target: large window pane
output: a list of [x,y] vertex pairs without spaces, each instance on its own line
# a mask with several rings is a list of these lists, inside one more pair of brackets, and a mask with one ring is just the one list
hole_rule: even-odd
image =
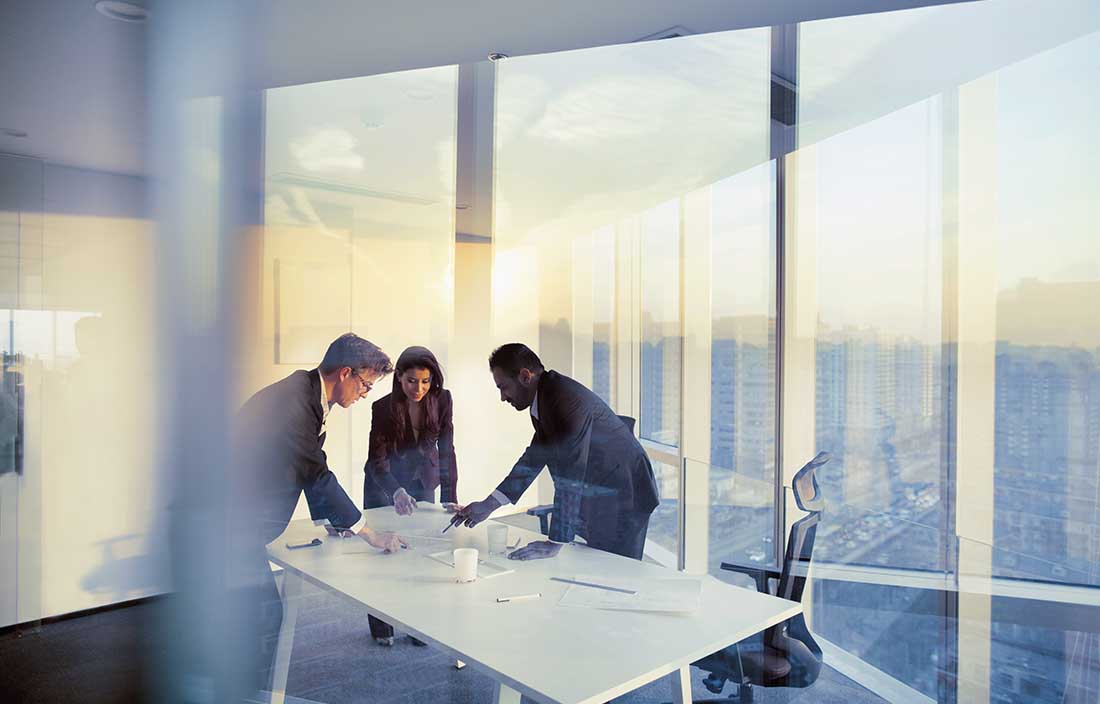
[[712,185],[711,279],[712,283],[709,513],[710,565],[716,569],[724,559],[772,564],[775,558],[775,401],[776,397],[775,238],[775,162],[769,162]]
[[1034,555],[1048,562],[1046,575],[1026,575],[1065,583],[1069,570],[1086,573],[1090,584],[1100,585],[1100,405],[1100,249],[1095,225],[1100,219],[1100,188],[1095,173],[1095,155],[1100,147],[1094,117],[1100,113],[1100,88],[1073,80],[1075,72],[1100,70],[1100,34],[1093,33],[1001,70],[996,75],[996,164],[989,175],[997,181],[997,291],[995,517],[996,572],[1008,576],[1017,574],[1015,560]]
[[[943,352],[943,99],[936,95],[908,95],[889,88],[874,95],[864,83],[877,81],[880,61],[907,70],[909,54],[879,56],[881,38],[905,35],[922,18],[897,14],[803,24],[799,36],[800,122],[797,182],[791,183],[799,240],[813,238],[816,316],[814,413],[815,447],[833,456],[818,474],[830,509],[823,519],[815,552],[816,564],[847,567],[847,576],[817,580],[813,590],[813,627],[822,637],[920,693],[936,698],[940,669],[951,659],[944,647],[948,630],[937,591],[874,583],[865,567],[946,571],[949,539],[942,525],[948,513],[948,419],[944,407],[946,361]],[[805,310],[786,313],[808,320]]]
[[[818,197],[816,205],[818,268],[815,426],[817,447],[834,455],[821,472],[831,500],[896,513],[900,519],[935,527],[941,522],[947,420],[939,403],[943,392],[941,348],[941,255],[939,101],[928,100],[816,144]],[[944,541],[914,547],[904,534],[869,534],[864,542],[874,542],[876,551],[890,553],[890,566],[942,570],[945,566]],[[847,553],[828,555],[829,560],[855,561],[869,546],[861,543]]]

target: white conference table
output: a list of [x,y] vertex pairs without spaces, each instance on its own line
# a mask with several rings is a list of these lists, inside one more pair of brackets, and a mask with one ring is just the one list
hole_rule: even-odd
[[[564,547],[555,558],[522,562],[492,555],[491,561],[514,568],[514,572],[463,584],[455,583],[453,569],[426,555],[456,547],[478,547],[480,556],[487,556],[486,522],[472,529],[457,527],[439,536],[450,516],[435,505],[421,503],[413,516],[400,517],[388,506],[365,512],[371,528],[398,531],[412,546],[396,554],[384,554],[357,538],[332,538],[308,521],[296,521],[267,548],[270,560],[284,568],[284,619],[275,662],[274,702],[284,693],[302,580],[344,595],[363,606],[367,612],[489,674],[497,683],[496,702],[518,704],[521,694],[543,703],[578,704],[604,702],[672,673],[672,698],[678,703],[691,702],[690,663],[800,613],[800,604],[703,577],[699,610],[685,614],[619,611],[557,606],[568,585],[548,578],[599,575],[628,580],[686,577],[683,573],[575,544]],[[509,525],[508,544],[544,539],[540,534]],[[496,597],[537,593],[542,598],[499,604]],[[324,540],[322,546],[288,550],[285,544],[307,542],[315,536]]]

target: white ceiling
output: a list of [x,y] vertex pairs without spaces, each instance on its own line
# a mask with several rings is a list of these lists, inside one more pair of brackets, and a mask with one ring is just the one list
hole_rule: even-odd
[[[945,3],[959,0],[680,0],[674,2],[615,0],[486,0],[415,2],[404,0],[331,0],[312,2],[297,0],[254,0],[255,75],[260,87],[273,87],[422,67],[480,61],[492,50],[516,56],[628,42],[677,25],[699,33]],[[0,127],[27,131],[25,139],[0,135],[0,152],[35,156],[54,163],[118,173],[144,173],[146,121],[145,76],[146,26],[109,20],[95,11],[94,0],[0,0]]]

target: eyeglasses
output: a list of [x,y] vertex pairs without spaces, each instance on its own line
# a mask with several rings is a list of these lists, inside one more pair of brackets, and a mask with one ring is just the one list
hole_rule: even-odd
[[357,372],[353,372],[353,374],[358,380],[364,389],[364,393],[368,393],[372,390],[373,384],[372,382],[368,382],[362,375],[363,374]]

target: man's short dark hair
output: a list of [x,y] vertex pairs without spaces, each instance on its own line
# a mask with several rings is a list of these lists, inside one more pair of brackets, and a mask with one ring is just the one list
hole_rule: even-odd
[[522,343],[507,343],[495,349],[489,357],[489,369],[498,368],[512,376],[517,376],[520,370],[525,368],[533,372],[545,370],[539,357],[532,350]]
[[328,348],[318,369],[324,374],[328,374],[348,366],[354,371],[371,370],[381,375],[392,373],[393,367],[390,358],[376,345],[367,340],[349,332],[342,335],[332,342]]

